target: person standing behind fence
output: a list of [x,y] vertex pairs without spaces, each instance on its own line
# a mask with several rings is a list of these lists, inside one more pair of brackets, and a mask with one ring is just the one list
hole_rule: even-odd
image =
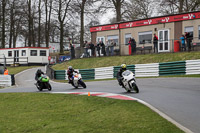
[[95,55],[95,47],[93,43],[91,41],[89,45],[89,46],[91,50],[91,53],[94,58]]
[[73,43],[70,43],[70,47],[71,59],[74,59],[75,57],[75,50],[73,45],[71,44]]
[[107,39],[106,44],[105,48],[106,46],[106,55],[109,56],[110,43]]
[[100,40],[100,44],[102,51],[103,55],[106,56],[105,45],[102,40],[101,42]]
[[86,57],[90,57],[90,55],[88,51],[89,47],[89,43],[86,43],[85,48],[85,52],[86,56],[85,54]]
[[158,53],[158,38],[154,32],[153,42],[154,46],[154,53]]
[[4,71],[4,75],[8,75],[9,73],[7,68],[5,66]]
[[112,38],[110,44],[110,48],[111,56],[115,55],[114,54],[114,48],[115,44]]
[[191,33],[185,32],[185,38],[187,43],[188,51],[189,53],[191,50],[191,46],[192,36],[189,34]]
[[185,52],[186,51],[185,40],[185,36],[183,34],[180,38],[181,39],[182,49],[183,47]]
[[136,42],[134,38],[132,38],[131,41],[131,52],[132,54],[136,53]]
[[96,49],[98,53],[98,54],[100,58],[100,40],[96,45]]

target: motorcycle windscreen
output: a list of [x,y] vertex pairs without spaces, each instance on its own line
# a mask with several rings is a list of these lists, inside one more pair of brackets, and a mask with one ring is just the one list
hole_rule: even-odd
[[123,76],[127,76],[131,74],[132,74],[132,72],[128,70],[124,71],[122,74]]

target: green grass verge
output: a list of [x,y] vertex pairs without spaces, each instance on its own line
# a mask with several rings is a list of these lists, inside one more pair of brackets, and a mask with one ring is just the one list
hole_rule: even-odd
[[94,68],[112,66],[119,66],[124,63],[125,63],[128,65],[140,64],[155,63],[165,62],[180,61],[198,59],[200,59],[200,52],[196,52],[196,51],[194,52],[189,52],[171,53],[167,53],[151,54],[141,55],[125,56],[121,56],[105,57],[87,58],[81,59],[77,59],[59,64],[53,66],[53,69],[58,70],[66,70],[68,66],[72,66],[76,69],[83,69]]
[[63,94],[21,93],[5,93],[0,95],[0,129],[1,133],[14,132],[19,132],[50,133],[48,132],[57,133],[123,133],[178,133],[182,133],[183,132],[174,125],[164,119],[147,107],[135,101],[127,101],[104,98],[88,96],[70,95]]
[[9,71],[9,74],[16,74],[27,69],[33,68],[36,67],[40,67],[38,66],[20,66],[16,67],[7,67]]

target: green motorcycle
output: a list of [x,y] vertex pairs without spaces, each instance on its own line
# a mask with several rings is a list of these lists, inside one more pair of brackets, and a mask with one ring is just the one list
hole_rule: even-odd
[[46,75],[41,75],[41,77],[39,77],[38,81],[40,81],[36,83],[36,86],[40,92],[41,91],[44,89],[48,89],[50,92],[52,89],[52,88],[49,82],[49,77]]

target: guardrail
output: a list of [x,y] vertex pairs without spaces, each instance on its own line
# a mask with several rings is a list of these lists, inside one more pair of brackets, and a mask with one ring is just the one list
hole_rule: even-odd
[[12,85],[11,75],[0,75],[0,86],[7,87]]
[[[200,58],[199,60],[195,60],[179,61],[173,62],[159,63],[145,64],[127,65],[127,69],[132,70],[130,71],[134,72],[136,77],[154,77],[172,75],[183,75],[196,74],[200,74]],[[115,78],[117,75],[118,70],[119,72],[120,66],[112,66],[110,67],[106,67],[91,69],[80,69],[78,70],[82,75],[83,80],[104,79]],[[64,80],[68,80],[66,70],[58,70],[54,72],[55,76],[54,74],[55,79]]]

